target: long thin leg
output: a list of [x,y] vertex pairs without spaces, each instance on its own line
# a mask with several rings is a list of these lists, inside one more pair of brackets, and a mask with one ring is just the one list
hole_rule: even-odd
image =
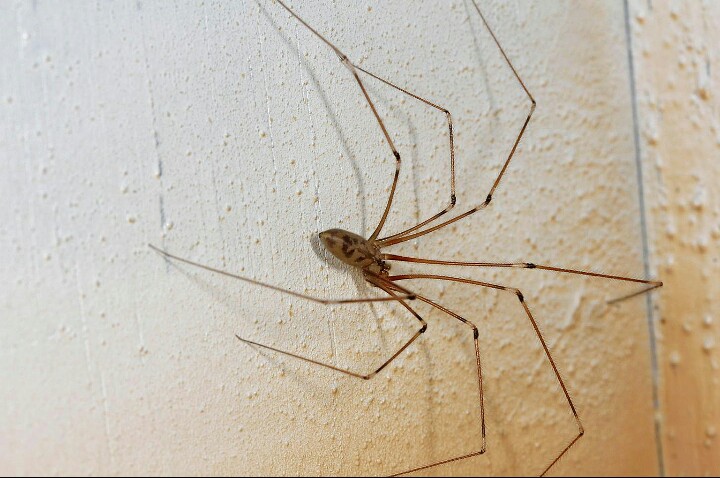
[[453,208],[455,203],[454,158],[454,151],[452,121],[449,111],[378,76],[353,64],[345,54],[334,44],[313,28],[291,9],[281,0],[277,0],[280,5],[301,23],[326,44],[337,54],[341,61],[351,72],[359,86],[396,160],[396,168],[386,207],[376,228],[367,240],[371,242],[376,240],[383,228],[390,210],[396,189],[401,163],[401,157],[384,124],[358,73],[361,71],[423,102],[444,112],[448,119],[448,125],[450,133],[451,159],[451,200],[449,205],[439,213],[411,228],[378,241],[380,248],[406,241],[427,234],[459,220],[488,206],[511,160],[524,133],[536,106],[535,101],[514,67],[508,57],[475,1],[473,3],[484,24],[488,30],[506,62],[531,102],[531,107],[528,115],[521,129],[501,170],[489,191],[484,202],[462,214],[440,224],[422,231],[410,234],[440,217]]
[[331,48],[338,56],[342,64],[348,68],[359,86],[365,99],[369,106],[396,160],[396,166],[393,180],[387,203],[382,216],[376,228],[367,241],[371,242],[376,239],[383,227],[390,211],[396,188],[400,170],[401,162],[401,157],[390,136],[384,123],[367,91],[365,86],[360,77],[357,68],[339,48],[314,29],[281,0],[276,0],[280,5],[315,35]]
[[339,372],[347,375],[365,380],[369,380],[375,376],[386,367],[406,349],[422,334],[427,330],[427,324],[423,318],[398,295],[393,291],[397,290],[403,293],[407,294],[407,289],[392,284],[378,276],[369,272],[365,274],[367,280],[382,289],[392,297],[392,300],[398,300],[421,324],[421,328],[389,358],[378,367],[369,373],[363,374],[312,359],[289,352],[248,340],[236,335],[237,339],[245,343],[261,347],[271,351],[295,358]]
[[472,328],[475,351],[478,383],[481,434],[482,438],[481,449],[470,453],[418,467],[393,475],[391,476],[399,476],[453,462],[462,460],[484,454],[486,450],[486,436],[485,417],[483,387],[482,372],[479,344],[478,340],[479,334],[477,327],[471,322],[450,310],[435,302],[425,297],[416,294],[417,299],[422,301],[460,321]]
[[543,265],[527,262],[502,263],[498,262],[464,262],[427,259],[390,254],[382,254],[382,260],[392,260],[408,262],[441,265],[446,265],[480,267],[517,268],[544,270],[602,278],[644,284],[647,286],[640,290],[608,301],[608,303],[615,303],[647,292],[663,286],[663,282],[632,278],[623,276],[598,273],[594,272]]
[[536,108],[536,102],[534,98],[519,75],[480,9],[475,0],[473,0],[473,4],[488,31],[510,69],[530,101],[531,104],[529,112],[498,175],[490,189],[485,199],[482,203],[459,215],[442,223],[421,231],[413,233],[418,227],[414,227],[402,232],[377,241],[381,248],[407,241],[435,231],[446,226],[462,219],[488,206],[492,200],[493,196],[509,165],[525,132],[529,122]]
[[442,112],[446,117],[449,133],[450,161],[450,200],[447,206],[438,213],[429,218],[406,230],[382,239],[385,240],[400,236],[416,230],[434,221],[451,210],[456,205],[455,182],[455,163],[454,134],[452,116],[449,110],[393,83],[359,66],[355,65],[356,69],[409,96],[417,100]]
[[523,294],[519,289],[491,283],[449,276],[424,274],[409,274],[386,277],[390,281],[395,281],[411,279],[422,279],[441,280],[464,283],[482,287],[505,291],[512,293],[518,298],[542,346],[546,356],[560,385],[577,424],[578,428],[578,434],[556,457],[545,469],[541,475],[544,476],[551,468],[577,441],[584,433],[584,429],[572,399],[558,369],[541,332],[525,301]]
[[398,296],[365,298],[341,299],[324,299],[296,292],[252,279],[234,274],[176,256],[156,247],[151,244],[147,244],[150,248],[159,254],[167,258],[176,260],[190,265],[249,283],[255,285],[291,295],[297,297],[326,305],[331,304],[378,302],[409,300],[414,300],[415,296],[411,293]]

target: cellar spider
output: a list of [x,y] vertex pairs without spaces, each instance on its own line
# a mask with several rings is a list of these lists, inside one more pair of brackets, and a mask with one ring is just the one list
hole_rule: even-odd
[[[326,299],[297,292],[194,262],[150,245],[152,249],[167,258],[302,299],[322,304],[352,304],[376,302],[397,302],[417,320],[417,329],[402,345],[376,367],[363,371],[340,367],[235,335],[239,341],[362,380],[370,380],[387,367],[422,335],[427,331],[427,323],[410,303],[420,301],[467,326],[473,337],[477,380],[477,408],[481,438],[472,452],[422,464],[395,474],[402,475],[455,462],[484,454],[487,450],[483,380],[478,329],[474,323],[439,303],[400,284],[404,280],[420,279],[460,283],[513,295],[535,334],[576,423],[577,431],[541,472],[542,477],[574,446],[586,431],[563,378],[521,290],[516,287],[447,275],[413,273],[396,275],[390,274],[391,262],[399,262],[479,268],[503,268],[534,269],[635,283],[643,286],[639,290],[609,302],[616,302],[645,293],[662,286],[662,282],[539,264],[532,262],[464,262],[405,256],[385,252],[386,248],[425,236],[464,219],[488,207],[491,203],[532,117],[536,107],[536,101],[507,55],[476,2],[472,0],[474,8],[528,101],[529,109],[502,167],[481,203],[452,217],[447,217],[456,204],[455,183],[455,152],[452,114],[446,108],[410,91],[355,64],[342,50],[311,26],[281,0],[276,0],[279,5],[334,52],[343,66],[350,72],[373,115],[386,144],[395,160],[395,170],[385,207],[376,227],[368,237],[340,229],[330,229],[319,233],[319,240],[331,254],[344,263],[359,269],[365,281],[388,295],[381,297]],[[382,232],[392,207],[402,162],[401,157],[385,124],[367,90],[363,79],[366,75],[446,116],[448,130],[450,159],[449,201],[439,212],[398,233],[383,237]]]

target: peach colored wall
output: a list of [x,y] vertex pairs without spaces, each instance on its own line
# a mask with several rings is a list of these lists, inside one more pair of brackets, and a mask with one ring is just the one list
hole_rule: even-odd
[[[395,168],[381,135],[350,76],[332,53],[270,0],[238,2],[13,3],[0,6],[0,265],[0,372],[0,472],[7,474],[386,474],[475,450],[480,445],[471,335],[464,325],[418,304],[430,327],[417,343],[371,382],[361,382],[239,344],[234,334],[364,372],[391,354],[416,327],[396,305],[321,307],[184,266],[169,265],[146,247],[150,242],[193,260],[324,298],[373,294],[355,273],[334,265],[313,241],[318,231],[337,226],[368,235],[379,218]],[[696,193],[663,192],[678,167],[653,169],[671,161],[679,128],[672,122],[651,146],[645,133],[662,124],[649,100],[665,91],[648,73],[661,71],[660,55],[638,56],[638,44],[650,50],[662,44],[644,4],[630,5],[649,244],[644,253],[626,16],[623,3],[529,2],[482,2],[489,20],[539,104],[534,119],[488,210],[392,252],[455,260],[521,260],[637,276],[656,273],[670,284],[651,299],[654,320],[668,319],[660,328],[661,380],[654,385],[646,300],[638,298],[610,307],[605,300],[633,290],[622,284],[542,272],[449,269],[447,273],[521,287],[575,399],[587,433],[552,473],[557,474],[656,474],[660,467],[655,427],[660,426],[668,471],[682,431],[671,408],[678,395],[660,390],[661,411],[653,410],[653,386],[673,384],[707,400],[687,409],[704,414],[717,389],[686,375],[715,367],[712,277],[718,215],[712,180],[702,170],[717,144],[696,150]],[[339,45],[357,63],[447,107],[455,119],[459,211],[483,201],[530,106],[467,2],[331,2],[318,0],[295,5],[305,18]],[[410,285],[479,324],[486,389],[488,454],[436,470],[442,474],[537,474],[575,434],[573,419],[530,325],[513,295],[418,281]],[[448,200],[448,149],[443,116],[375,82],[367,83],[404,159],[397,198],[386,231],[397,231],[439,210]],[[693,105],[706,116],[694,132],[716,126],[717,99],[709,85]],[[666,329],[688,320],[693,353],[706,347],[694,360]],[[698,442],[709,463],[715,444],[713,415],[701,419],[709,445]],[[689,303],[676,282],[707,288],[702,302]],[[668,194],[677,194],[687,206],[664,206]],[[667,248],[693,249],[692,263]],[[680,119],[688,100],[681,97],[671,111]],[[663,232],[674,216],[675,238]],[[702,270],[694,283],[681,278]],[[677,317],[696,306],[702,313]]]
[[664,2],[633,2],[632,21],[638,89],[642,154],[646,165],[644,176],[648,200],[649,242],[657,272],[665,279],[666,287],[657,300],[660,342],[660,369],[663,382],[660,396],[663,415],[662,434],[667,474],[684,476],[693,475],[715,476],[720,474],[720,355],[717,348],[720,343],[720,172],[720,82],[718,73],[720,69],[720,4],[713,2],[668,3]]

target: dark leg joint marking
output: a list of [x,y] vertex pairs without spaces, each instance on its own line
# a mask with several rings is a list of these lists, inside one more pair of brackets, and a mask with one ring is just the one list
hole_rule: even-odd
[[488,194],[484,203],[483,202],[483,206],[488,206],[492,199],[492,194]]
[[395,158],[396,158],[397,161],[400,161],[401,157],[400,159],[400,153],[396,151],[393,152]]
[[537,267],[534,263],[526,263],[526,267],[530,269],[533,269]]
[[451,204],[453,207],[456,203],[456,198],[455,194],[452,194],[451,197]]
[[427,324],[425,323],[423,323],[423,325],[419,332],[420,334],[424,333],[427,329]]
[[520,302],[524,302],[524,296],[520,290],[516,290],[515,292],[520,301]]
[[476,340],[479,336],[479,332],[477,328],[478,327],[473,327],[474,340],[475,338]]

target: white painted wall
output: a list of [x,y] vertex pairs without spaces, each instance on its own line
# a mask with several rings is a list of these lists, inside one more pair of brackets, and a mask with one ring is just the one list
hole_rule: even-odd
[[[453,320],[418,305],[430,328],[417,344],[372,381],[361,382],[239,344],[233,333],[360,371],[384,360],[416,327],[396,306],[321,307],[183,266],[169,265],[146,247],[149,241],[190,259],[304,292],[330,297],[370,294],[356,273],[335,266],[310,240],[320,231],[335,226],[369,235],[384,205],[394,166],[379,131],[352,80],[332,52],[269,0],[236,2],[10,3],[0,6],[0,161],[0,267],[1,472],[8,474],[241,474],[386,474],[472,451],[479,445],[471,334]],[[522,260],[638,276],[644,273],[625,16],[622,3],[484,2],[484,11],[538,102],[537,112],[490,209],[395,252],[458,260]],[[456,119],[459,210],[482,202],[530,106],[467,1],[449,2],[301,2],[296,9],[359,64],[449,108]],[[450,269],[448,273],[520,286],[539,321],[575,399],[588,433],[552,472],[559,474],[657,473],[649,343],[644,299],[609,308],[604,301],[629,291],[624,285],[541,272]],[[442,474],[537,474],[574,435],[574,422],[531,328],[513,296],[420,281],[411,285],[479,324],[486,381],[488,455],[437,469]],[[405,160],[388,232],[408,226],[442,208],[448,199],[448,154],[443,116],[370,80],[368,86]]]

